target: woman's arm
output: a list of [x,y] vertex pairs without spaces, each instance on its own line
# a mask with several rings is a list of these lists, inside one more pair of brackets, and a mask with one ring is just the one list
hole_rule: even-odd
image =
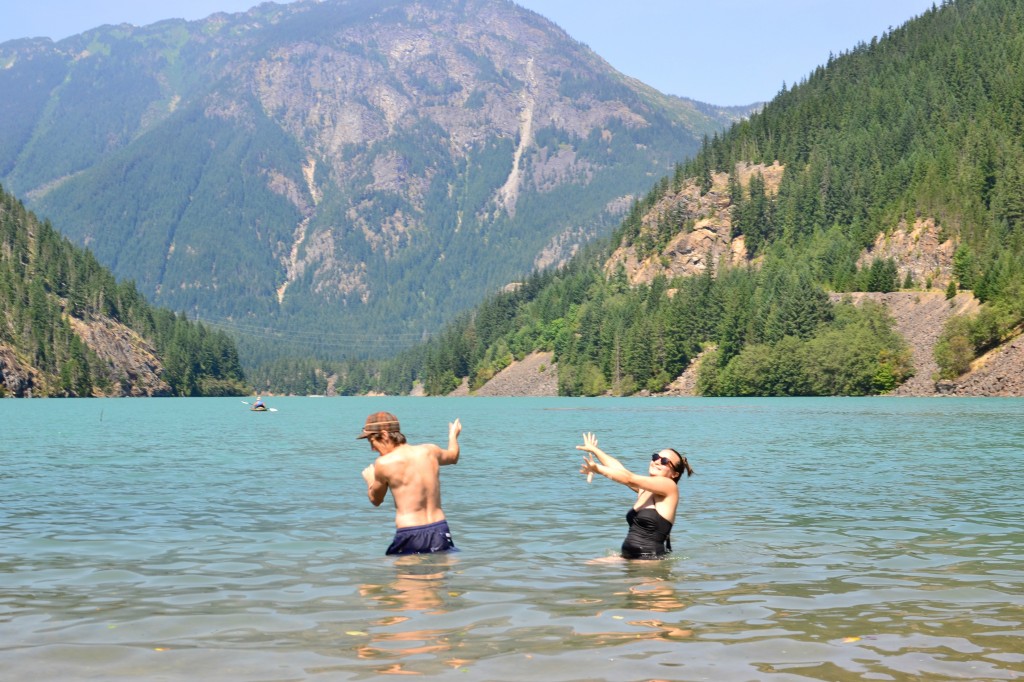
[[677,484],[672,479],[661,477],[642,476],[633,473],[616,461],[617,466],[609,466],[589,459],[585,459],[580,471],[586,474],[598,473],[613,481],[623,484],[635,491],[646,490],[659,496],[668,497],[679,494]]

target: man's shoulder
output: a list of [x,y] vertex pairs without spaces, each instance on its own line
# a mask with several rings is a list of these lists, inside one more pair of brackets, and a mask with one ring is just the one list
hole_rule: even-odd
[[430,453],[431,444],[415,444],[405,443],[395,447],[394,449],[378,458],[378,462],[383,465],[390,464],[390,463],[407,461],[424,453]]
[[413,453],[430,451],[439,447],[432,443],[410,443],[406,442],[396,447],[390,454],[401,452],[406,453]]
[[406,443],[397,447],[386,455],[380,458],[382,466],[393,463],[399,463],[410,464],[425,456],[434,456],[440,449],[435,445],[430,443],[412,444]]

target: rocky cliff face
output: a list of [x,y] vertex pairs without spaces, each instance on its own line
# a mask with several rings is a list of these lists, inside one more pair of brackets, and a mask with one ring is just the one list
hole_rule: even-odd
[[[88,321],[67,317],[73,331],[98,357],[102,365],[96,372],[105,378],[107,389],[95,391],[94,396],[115,397],[146,397],[171,395],[170,386],[161,378],[163,367],[150,344],[132,330],[107,318],[101,318]],[[0,397],[32,397],[50,395],[55,378],[48,376],[9,346],[0,343]]]
[[[856,265],[867,268],[875,258],[895,260],[899,281],[911,278],[915,290],[886,293],[848,293],[855,303],[870,300],[884,304],[893,316],[896,327],[912,349],[915,375],[893,393],[899,396],[1024,396],[1024,337],[1018,337],[976,360],[969,372],[955,381],[936,382],[937,367],[932,351],[949,317],[977,313],[981,303],[969,292],[961,292],[948,301],[944,292],[952,277],[956,241],[944,235],[934,219],[918,218],[912,226],[903,221],[877,236],[872,246],[862,252]],[[605,266],[608,273],[623,265],[632,284],[650,283],[659,273],[668,277],[697,275],[710,266],[717,268],[750,265],[742,236],[731,238],[731,205],[728,194],[729,175],[715,173],[711,190],[702,196],[694,180],[683,186],[679,192],[666,194],[643,218],[641,233],[657,234],[665,220],[693,225],[691,229],[682,230],[662,249],[639,259],[635,244],[618,248]],[[733,173],[745,189],[753,173],[759,173],[764,179],[767,195],[777,194],[783,169],[780,165],[738,164]],[[668,395],[695,395],[699,359],[666,390]],[[844,295],[834,293],[834,302]]]
[[[975,360],[968,372],[954,380],[937,381],[935,377],[938,369],[933,354],[934,347],[946,322],[951,316],[976,314],[981,304],[970,292],[961,292],[948,301],[944,293],[937,291],[903,291],[888,293],[858,293],[850,295],[857,304],[867,299],[882,303],[892,313],[897,331],[903,336],[912,350],[915,375],[893,392],[895,396],[1019,397],[1024,395],[1024,337],[1019,336]],[[910,269],[914,264],[903,263],[903,267]]]
[[[320,346],[338,346],[326,330],[349,329],[343,355],[374,347],[387,328],[394,343],[411,340],[536,266],[558,265],[587,240],[613,229],[630,200],[698,148],[699,140],[748,112],[721,110],[661,94],[614,71],[601,58],[543,18],[506,0],[301,0],[284,5],[265,3],[244,14],[220,14],[199,22],[169,21],[147,27],[105,27],[62,41],[13,41],[0,46],[0,99],[9,102],[0,132],[0,180],[76,242],[87,246],[120,277],[133,279],[155,304],[218,321],[290,328],[289,342],[315,337]],[[379,310],[388,310],[389,323],[381,326]]]
[[[608,166],[570,143],[596,135],[611,142],[617,131],[649,129],[658,113],[609,77],[598,56],[577,47],[567,48],[566,37],[544,21],[501,2],[401,3],[357,22],[339,24],[330,36],[275,45],[259,61],[239,65],[237,78],[292,139],[301,140],[311,176],[327,180],[288,194],[298,211],[315,214],[320,197],[333,188],[359,190],[360,199],[346,201],[343,224],[313,220],[312,229],[296,230],[285,252],[298,255],[287,272],[281,293],[310,270],[317,286],[368,300],[374,293],[373,273],[366,269],[364,259],[347,254],[335,232],[354,228],[385,261],[394,261],[437,225],[432,225],[431,187],[439,180],[460,184],[458,177],[443,178],[449,170],[470,162],[478,150],[502,140],[502,169],[474,204],[460,207],[457,229],[477,231],[496,220],[515,220],[524,199],[585,183]],[[403,140],[433,146],[433,163],[415,162]],[[405,205],[396,210],[381,212],[381,197],[400,196]],[[562,224],[560,235],[585,238],[584,225]],[[534,261],[558,264],[549,249],[535,254]],[[605,78],[609,93],[587,92]],[[566,83],[578,80],[580,91],[568,94]],[[545,234],[545,240],[557,244],[559,234]],[[410,139],[428,131],[433,140]],[[654,152],[666,169],[670,158]],[[458,202],[454,187],[445,200]],[[571,253],[576,244],[568,244],[559,251]]]
[[[636,245],[620,246],[610,259],[606,268],[610,273],[623,264],[632,283],[650,283],[658,273],[669,277],[698,275],[710,266],[723,267],[749,264],[743,235],[732,237],[731,201],[728,192],[730,174],[714,173],[711,189],[702,195],[695,181],[690,179],[678,192],[666,194],[642,219],[641,234],[656,234],[666,226],[678,232],[665,247],[641,258]],[[864,250],[857,262],[858,267],[868,267],[875,258],[894,259],[901,283],[909,276],[917,288],[943,290],[951,279],[956,240],[945,236],[933,218],[919,218],[911,226],[902,220],[889,231],[879,233],[871,247]],[[771,165],[739,163],[733,173],[742,188],[748,188],[751,175],[758,174],[764,179],[766,194],[770,197],[778,192],[784,167],[777,163]],[[684,224],[692,227],[680,229]]]
[[908,275],[917,287],[943,289],[949,284],[952,273],[953,257],[956,247],[955,241],[941,236],[941,230],[933,219],[919,219],[911,226],[902,220],[891,233],[879,233],[872,247],[864,252],[858,262],[859,267],[869,266],[872,259],[877,258],[887,259],[892,258],[897,264],[899,277],[902,282]]
[[87,321],[75,318],[68,318],[73,330],[97,355],[106,365],[106,372],[110,387],[105,395],[117,397],[167,396],[171,394],[170,386],[161,378],[163,366],[151,344],[134,331],[107,318],[103,318]]
[[31,397],[33,392],[40,383],[40,373],[26,361],[19,357],[15,350],[0,343],[0,393],[0,397]]
[[856,305],[868,300],[883,304],[893,317],[896,329],[903,337],[911,349],[914,369],[914,375],[892,393],[898,396],[933,396],[939,394],[936,381],[938,368],[933,351],[946,322],[954,315],[968,315],[977,312],[980,304],[970,292],[961,292],[949,301],[941,290],[880,293],[859,292],[848,294],[833,294],[832,298],[835,302],[847,295]]
[[[940,291],[907,291],[887,293],[849,293],[855,304],[868,300],[884,304],[893,316],[896,328],[911,348],[915,374],[890,395],[902,397],[935,397],[944,396],[967,397],[1024,397],[1024,336],[1020,336],[977,359],[968,373],[952,381],[936,381],[935,376],[938,368],[933,355],[934,347],[947,320],[954,315],[968,315],[977,312],[980,304],[969,292],[960,292],[950,301]],[[542,359],[546,364],[547,373],[541,374],[530,362],[513,363],[478,391],[476,395],[538,396],[557,395],[557,365],[548,353]],[[695,397],[701,357],[697,357],[682,375],[670,384],[662,395],[681,397]],[[452,395],[465,395],[469,392],[464,388]],[[843,296],[836,294],[832,300],[837,301]]]
[[[608,261],[606,271],[611,272],[623,265],[632,284],[649,283],[659,274],[669,277],[697,275],[711,267],[715,268],[744,265],[748,262],[744,236],[732,237],[731,203],[728,188],[730,175],[726,173],[713,173],[711,189],[702,195],[695,180],[688,180],[678,192],[666,194],[642,219],[641,234],[655,234],[665,229],[677,232],[664,248],[640,258],[637,245],[620,246]],[[764,178],[766,191],[770,195],[777,193],[784,167],[777,163],[770,165],[740,163],[733,171],[742,187],[746,188],[752,175],[757,172]]]
[[[657,234],[667,228],[676,233],[665,247],[640,257],[636,243],[619,247],[608,261],[606,269],[611,272],[623,265],[632,284],[649,283],[659,274],[669,277],[697,275],[712,266],[717,268],[749,264],[743,235],[732,237],[732,206],[728,191],[730,174],[714,173],[711,189],[702,195],[695,180],[688,180],[679,191],[668,193],[642,217],[641,235]],[[909,276],[917,288],[943,290],[952,278],[953,257],[957,244],[955,240],[946,236],[933,218],[918,218],[912,226],[902,220],[889,231],[878,234],[873,245],[863,251],[857,262],[858,267],[868,267],[875,258],[894,259],[901,283]],[[785,167],[777,163],[771,165],[740,163],[732,172],[742,188],[747,189],[752,174],[759,174],[764,180],[766,194],[770,197],[777,194]]]

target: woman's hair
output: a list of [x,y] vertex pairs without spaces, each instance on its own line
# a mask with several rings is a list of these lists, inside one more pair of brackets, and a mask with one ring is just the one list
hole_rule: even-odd
[[682,479],[682,474],[685,472],[688,477],[692,476],[694,472],[686,457],[673,448],[667,448],[665,449],[675,454],[680,460],[679,465],[673,464],[673,470],[679,475],[676,480]]

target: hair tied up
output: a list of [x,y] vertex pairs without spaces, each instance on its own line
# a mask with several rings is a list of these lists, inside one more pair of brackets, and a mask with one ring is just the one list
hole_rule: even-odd
[[680,476],[685,472],[688,478],[694,473],[692,468],[688,462],[687,458],[678,451],[673,448],[666,448],[680,458],[680,465],[678,468],[674,466],[673,467]]

